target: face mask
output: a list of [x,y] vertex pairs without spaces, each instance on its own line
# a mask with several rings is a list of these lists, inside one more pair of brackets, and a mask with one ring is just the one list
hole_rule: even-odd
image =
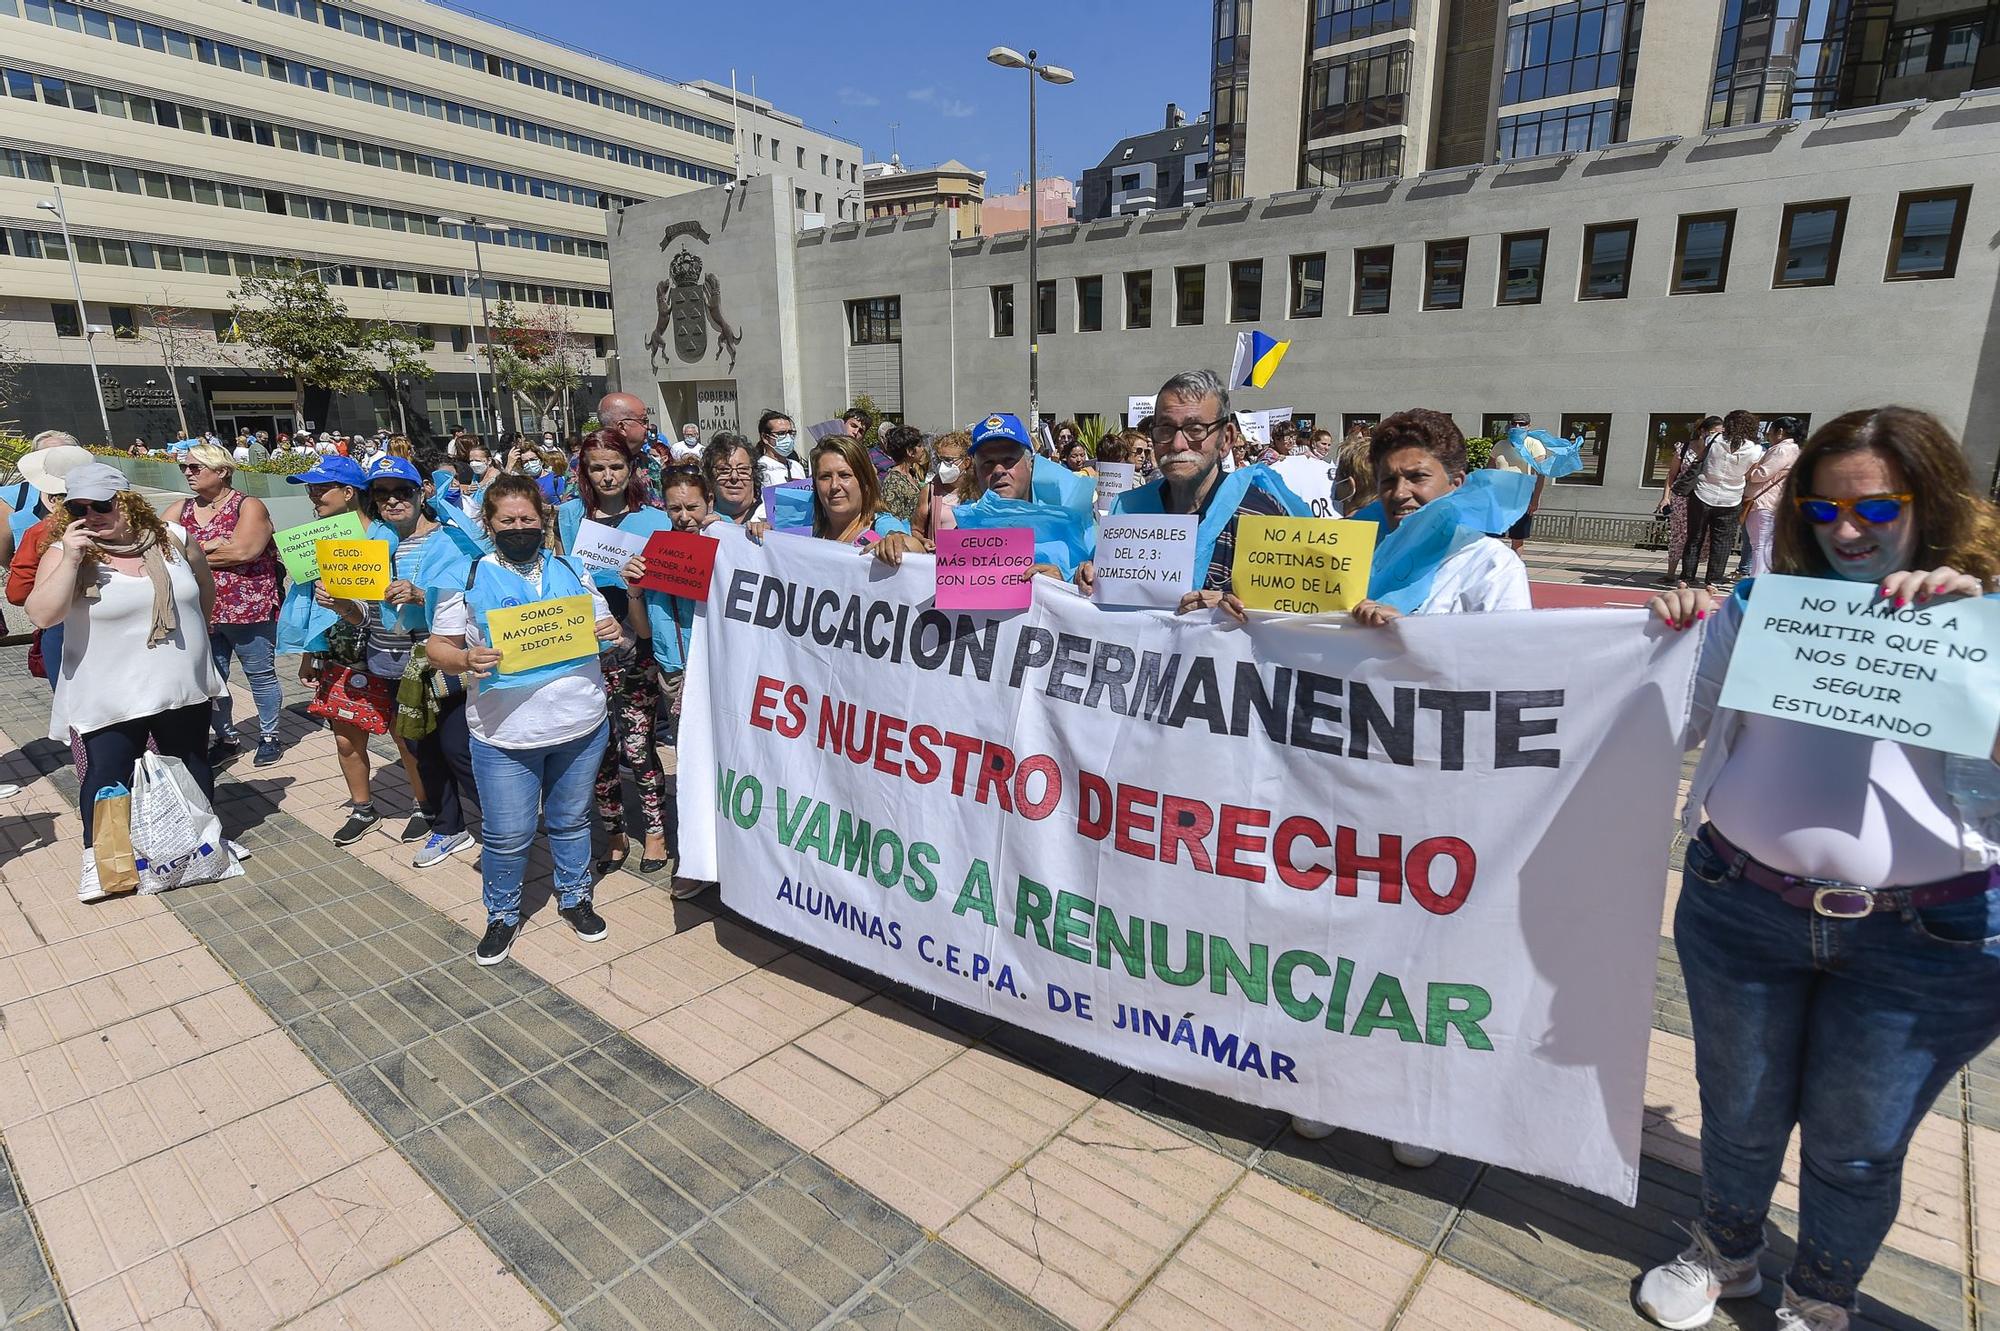
[[540,528],[517,528],[500,530],[492,533],[496,548],[503,559],[516,564],[526,564],[535,558],[543,543],[543,534]]
[[793,455],[795,447],[795,438],[793,434],[788,433],[775,436],[773,443],[780,456],[789,457]]
[[480,477],[487,469],[488,463],[482,460],[474,459],[469,464],[469,469],[474,477]]
[[937,478],[940,483],[949,486],[957,484],[962,474],[962,466],[956,462],[942,462],[937,469]]
[[529,459],[522,464],[522,474],[531,477],[537,477],[542,474],[543,466],[539,460]]
[[555,441],[553,436],[544,436],[544,446],[552,448],[554,445]]

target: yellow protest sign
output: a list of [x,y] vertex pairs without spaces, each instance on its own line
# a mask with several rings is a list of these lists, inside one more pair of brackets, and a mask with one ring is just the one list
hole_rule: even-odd
[[501,652],[500,670],[507,673],[517,673],[543,666],[597,655],[599,650],[591,595],[580,594],[487,611],[485,616],[489,643]]
[[322,540],[315,543],[321,585],[330,596],[358,601],[381,601],[392,577],[390,548],[387,540]]
[[1248,608],[1310,614],[1344,612],[1366,597],[1377,530],[1372,522],[1244,515],[1239,516],[1232,576],[1236,594]]

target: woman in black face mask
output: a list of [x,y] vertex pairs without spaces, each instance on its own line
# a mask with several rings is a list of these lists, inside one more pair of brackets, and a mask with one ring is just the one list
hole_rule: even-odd
[[[560,916],[588,943],[604,939],[608,928],[592,906],[591,846],[595,780],[610,733],[598,646],[623,642],[619,624],[579,563],[546,548],[549,510],[539,486],[526,477],[505,474],[488,487],[483,500],[484,518],[496,550],[474,565],[463,590],[443,596],[433,622],[429,657],[441,670],[466,676],[470,684],[466,713],[473,764],[484,819],[483,894],[490,922],[475,955],[479,965],[504,961],[519,928],[522,885],[528,851],[540,821],[547,825]],[[595,633],[562,633],[560,627],[587,614]]]

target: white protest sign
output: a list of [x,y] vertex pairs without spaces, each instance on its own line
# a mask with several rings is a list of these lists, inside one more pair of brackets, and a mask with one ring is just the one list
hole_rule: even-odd
[[1129,463],[1097,462],[1095,511],[1101,517],[1109,512],[1117,496],[1133,488],[1138,484],[1136,465]]
[[585,520],[579,526],[574,548],[570,552],[590,571],[620,572],[631,559],[642,556],[646,545],[646,535],[630,534],[604,523]]
[[761,924],[875,972],[1151,1074],[1248,1102],[1569,1182],[1630,1203],[1636,1195],[1658,935],[1685,702],[1700,645],[1692,635],[1649,633],[1639,610],[1404,617],[1393,642],[1337,619],[1220,625],[1205,617],[1114,612],[1050,586],[1015,614],[936,610],[928,560],[893,570],[831,542],[722,542],[691,650],[680,738],[682,873],[720,880],[724,904]]
[[1199,519],[1192,515],[1149,515],[1107,519],[1099,524],[1094,566],[1095,588],[1091,596],[1101,606],[1176,609],[1182,597],[1194,587],[1195,537]]
[[1874,583],[1765,574],[1756,579],[1733,647],[1720,706],[1968,756],[1989,757],[2000,728],[2000,692],[1995,667],[2000,658],[2000,600],[1966,599],[1898,608],[1878,595]]
[[1306,501],[1315,517],[1336,518],[1342,515],[1333,501],[1335,463],[1307,455],[1297,455],[1282,459],[1271,465],[1288,487],[1301,499]]
[[1262,411],[1235,411],[1234,415],[1240,432],[1246,441],[1262,447],[1270,444],[1269,422]]
[[1139,421],[1154,414],[1156,394],[1128,395],[1127,421],[1130,428],[1136,428]]

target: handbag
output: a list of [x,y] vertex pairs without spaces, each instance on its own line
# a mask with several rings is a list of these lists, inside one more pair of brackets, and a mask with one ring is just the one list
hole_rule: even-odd
[[97,867],[99,887],[107,893],[128,893],[138,890],[141,882],[137,869],[130,831],[130,791],[121,783],[99,791],[93,806],[92,854]]
[[1704,448],[1697,464],[1692,467],[1684,466],[1674,479],[1671,489],[1673,495],[1683,497],[1691,495],[1697,486],[1716,441],[1712,438]]
[[181,760],[148,751],[140,760],[131,796],[131,840],[142,894],[155,894],[183,886],[217,881],[244,873],[222,834],[220,820]]

